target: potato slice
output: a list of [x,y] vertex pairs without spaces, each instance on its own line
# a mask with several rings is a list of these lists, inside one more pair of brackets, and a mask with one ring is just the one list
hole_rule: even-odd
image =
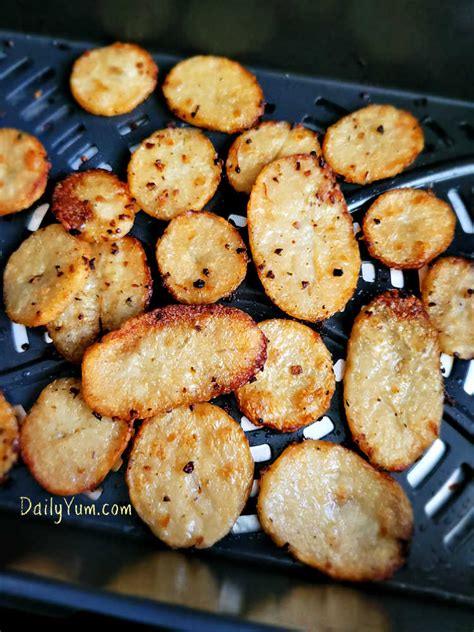
[[149,419],[142,425],[131,452],[126,478],[132,503],[139,516],[146,522],[155,535],[171,547],[187,547],[206,548],[211,546],[229,532],[247,502],[253,481],[254,465],[247,438],[238,424],[219,407],[204,402],[176,409]]
[[430,191],[406,188],[391,190],[378,197],[365,214],[362,226],[366,243],[371,256],[381,261],[387,266],[399,269],[419,269],[444,251],[450,244],[454,237],[456,217],[449,204],[438,198]]
[[292,127],[287,121],[267,121],[254,128],[244,132],[235,140],[230,148],[226,164],[226,170],[229,183],[237,191],[249,194],[256,179],[261,170],[269,163],[279,158],[299,154],[313,153],[318,156],[321,154],[321,148],[316,133],[299,124]]
[[399,484],[389,476],[376,470],[355,453],[339,445],[327,442],[309,440],[302,443],[290,445],[261,477],[257,509],[262,527],[278,546],[288,545],[289,552],[299,560],[339,580],[360,581],[382,580],[390,576],[403,564],[413,527],[413,512],[409,501]]
[[310,155],[299,155],[280,159],[266,166],[259,175],[252,190],[248,206],[248,224],[250,243],[254,261],[265,292],[279,308],[294,317],[310,321],[322,320],[343,309],[356,288],[360,266],[360,256],[357,242],[354,236],[352,221],[343,196],[328,166],[321,166],[317,158]]
[[94,169],[69,175],[55,186],[52,199],[52,211],[65,229],[89,242],[98,242],[102,240],[116,240],[127,234],[132,228],[137,207],[129,192],[128,185],[122,182],[114,175],[103,169]]
[[157,245],[156,254],[159,268],[165,287],[179,302],[191,304],[209,304],[229,295],[241,284],[246,274],[248,257],[246,247],[239,233],[227,220],[212,213],[189,211],[178,216],[171,221]]
[[185,60],[174,66],[167,76],[163,84],[163,92],[170,109],[176,116],[193,125],[230,134],[252,127],[264,112],[264,96],[255,76],[238,63],[223,57],[199,55]]
[[25,132],[11,128],[1,128],[0,133],[0,216],[18,212],[29,207],[42,196],[45,191],[50,167],[45,149],[37,138]]
[[4,297],[7,313],[11,320],[29,326],[45,325],[61,314],[70,302],[81,290],[85,284],[89,271],[90,246],[71,236],[58,224],[53,224],[37,231],[27,238],[10,257],[4,272]]
[[94,115],[113,116],[130,112],[150,95],[156,87],[158,72],[158,68],[149,53],[142,48],[134,44],[117,42],[111,45],[86,51],[75,61],[70,79],[70,86],[73,97],[86,110]]
[[61,495],[72,495],[95,489],[101,483],[125,448],[131,436],[132,427],[125,421],[116,421],[92,412],[84,401],[81,390],[81,381],[75,378],[62,378],[54,381],[45,387],[23,423],[21,429],[21,451],[22,457],[28,468],[39,484],[50,493]]
[[128,236],[114,243],[104,242],[93,246],[89,277],[84,288],[70,303],[62,314],[48,325],[48,331],[56,347],[65,358],[72,362],[80,362],[87,347],[95,341],[102,331],[109,331],[119,328],[126,320],[143,312],[149,302],[152,284],[150,271],[147,264],[145,253],[141,244],[137,239]]
[[267,358],[263,371],[249,383],[237,390],[235,394],[239,408],[254,424],[267,426],[284,432],[294,431],[318,418],[326,412],[329,407],[335,388],[335,381],[331,356],[318,333],[298,322],[280,319],[262,321],[259,325],[267,340]]
[[263,366],[266,356],[266,344],[264,336],[250,316],[237,309],[220,305],[194,306],[173,305],[158,309],[130,320],[117,331],[110,333],[87,350],[82,365],[84,396],[89,405],[100,413],[127,419],[139,417],[146,418],[179,406],[208,400],[220,394],[233,391],[244,384]]
[[335,172],[343,176],[346,181],[359,184],[365,184],[378,180],[394,176],[400,173],[413,162],[424,148],[424,134],[419,122],[412,114],[389,105],[372,104],[342,118],[328,129],[324,138],[323,147],[324,158]]
[[131,191],[141,208],[150,215],[159,219],[169,220],[184,211],[191,210],[201,210],[214,194],[220,181],[221,167],[217,154],[210,140],[198,130],[183,128],[168,128],[163,130],[159,130],[143,141],[139,148],[134,152],[128,166],[128,180]]
[[12,406],[8,402],[0,390],[0,484],[5,478],[9,471],[16,462],[18,458],[19,448],[19,429],[17,420]]
[[344,402],[346,415],[354,440],[373,464],[388,470],[400,471],[413,463],[438,436],[443,412],[443,383],[439,361],[439,346],[436,331],[430,322],[420,300],[414,296],[403,297],[395,290],[377,296],[368,306],[364,307],[356,319],[349,340],[344,379]]
[[474,359],[474,262],[460,257],[447,257],[438,260],[428,272],[422,283],[422,300],[432,323],[438,331],[440,347],[442,352],[465,359]]

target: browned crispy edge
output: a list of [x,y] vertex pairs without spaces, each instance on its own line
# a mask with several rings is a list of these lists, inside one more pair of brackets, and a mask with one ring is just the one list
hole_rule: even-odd
[[329,565],[318,564],[302,555],[297,548],[279,539],[272,531],[272,524],[265,519],[263,509],[261,505],[261,499],[266,492],[269,477],[277,466],[281,458],[289,454],[293,456],[307,445],[313,445],[316,450],[349,450],[341,445],[325,441],[311,439],[288,445],[278,458],[268,467],[261,471],[260,482],[260,489],[257,501],[257,512],[262,528],[278,547],[288,546],[288,551],[298,560],[325,573],[334,579],[350,581],[379,581],[389,578],[399,568],[404,564],[408,555],[409,545],[413,531],[413,514],[410,502],[400,485],[389,475],[378,470],[358,455],[354,453],[364,467],[376,473],[378,477],[390,485],[402,502],[406,499],[410,510],[410,524],[403,536],[398,541],[399,554],[397,559],[382,572],[376,574],[370,573],[360,573],[338,572]]
[[[413,295],[406,295],[398,290],[390,290],[375,297],[367,306],[363,307],[355,319],[348,342],[346,358],[346,373],[351,370],[352,344],[353,334],[363,321],[371,317],[374,309],[385,308],[391,311],[393,316],[402,321],[407,320],[423,321],[426,331],[426,336],[431,337],[438,347],[439,352],[438,336],[420,299]],[[349,405],[344,382],[343,386],[344,390],[343,403],[348,424],[354,441],[359,448],[365,453],[372,464],[385,470],[397,472],[404,470],[415,461],[439,434],[440,422],[434,420],[426,422],[433,434],[432,439],[421,446],[416,456],[409,459],[395,461],[391,463],[379,462],[374,456],[372,447],[367,441],[365,434],[357,430],[357,420],[352,415],[352,409]]]
[[[401,190],[408,191],[406,190],[421,192],[419,189],[393,189],[382,194],[374,201],[365,214],[362,223],[362,230],[364,235],[364,239],[370,255],[374,258],[380,261],[385,265],[396,269],[420,269],[445,251],[454,239],[455,225],[455,216],[448,204],[441,200],[451,212],[453,216],[453,226],[451,236],[447,236],[442,245],[432,254],[424,258],[401,264],[387,258],[380,251],[380,247],[377,247],[371,238],[371,229],[369,225],[369,221],[378,208],[378,202],[383,198]],[[436,197],[431,190],[425,190],[424,193],[431,197]]]
[[417,132],[418,138],[421,138],[421,146],[419,151],[413,150],[412,154],[408,156],[406,160],[402,162],[400,161],[397,171],[384,171],[381,176],[376,179],[364,180],[355,178],[346,173],[338,172],[331,163],[330,159],[327,155],[327,147],[331,133],[339,124],[342,120],[350,117],[361,110],[377,107],[395,107],[389,104],[372,104],[348,114],[343,117],[327,129],[323,140],[322,149],[324,158],[334,171],[343,177],[345,182],[363,185],[397,175],[404,171],[410,164],[412,164],[424,148],[424,136],[422,128],[417,118],[410,112],[400,108],[396,108],[400,113],[410,117]]
[[[133,433],[133,425],[123,420],[117,420],[116,423],[123,423],[127,425],[127,433],[124,432],[121,445],[119,449],[112,459],[109,459],[109,466],[105,474],[99,476],[92,484],[85,488],[79,485],[69,488],[62,488],[55,486],[54,481],[52,482],[45,479],[38,470],[35,464],[34,456],[22,440],[23,434],[28,423],[30,423],[30,415],[34,408],[45,396],[45,390],[52,384],[59,380],[54,380],[44,388],[23,422],[20,431],[20,439],[21,457],[27,468],[35,480],[47,491],[51,494],[65,496],[77,494],[96,489],[108,474],[118,458],[125,449]],[[81,380],[77,380],[79,384]]]
[[[242,255],[243,260],[241,278],[238,284],[234,286],[226,293],[216,299],[213,302],[229,296],[235,291],[244,280],[246,273],[249,259],[246,245],[237,229],[228,221],[224,218],[208,211],[196,211],[188,210],[174,217],[165,229],[162,235],[158,240],[156,246],[155,251],[158,268],[160,273],[163,286],[176,301],[185,304],[197,304],[193,302],[186,301],[184,296],[175,291],[169,280],[172,276],[168,271],[164,271],[159,258],[158,250],[160,242],[168,233],[172,223],[176,220],[184,216],[188,217],[194,215],[206,215],[212,219],[216,219],[230,228],[234,235],[240,242],[240,247],[245,249]],[[201,304],[213,304],[204,302]]]
[[[170,78],[175,70],[182,62],[180,62],[171,69],[164,81],[162,87],[163,94],[167,103],[168,107],[175,116],[195,126],[213,131],[223,132],[229,134],[239,133],[254,126],[264,113],[265,109],[265,104],[263,91],[255,75],[248,70],[243,66],[237,62],[226,57],[216,56],[220,59],[225,60],[233,65],[239,66],[242,73],[249,77],[256,88],[259,96],[258,113],[250,123],[244,127],[236,125],[231,125],[223,129],[221,126],[213,126],[208,124],[200,118],[199,114],[193,116],[193,113],[185,111],[171,105],[168,95],[168,85]],[[189,61],[187,59],[182,61]]]
[[148,69],[148,75],[151,80],[150,88],[147,92],[143,94],[142,98],[130,108],[126,110],[122,110],[108,114],[104,114],[100,108],[91,107],[91,104],[81,98],[81,97],[75,90],[73,86],[72,80],[77,70],[79,65],[83,58],[89,56],[91,52],[104,47],[98,47],[87,50],[75,60],[70,77],[69,84],[72,95],[79,105],[85,110],[95,115],[102,116],[116,116],[131,112],[141,103],[147,99],[156,87],[159,69],[157,65],[149,53],[143,48],[136,44],[130,43],[116,42],[110,45],[111,47],[124,48],[122,47],[132,48],[140,52],[146,58]]
[[[6,413],[11,415],[14,421],[16,428],[16,432],[14,437],[7,449],[13,454],[13,460],[7,470],[0,474],[0,486],[7,478],[10,470],[17,461],[18,459],[20,449],[20,445],[19,441],[20,433],[19,425],[16,418],[13,408],[4,396],[3,392],[0,389],[0,418],[1,416],[1,410],[2,406],[6,409]],[[5,439],[0,435],[0,441],[4,443]],[[1,418],[0,420],[0,427],[1,425]]]
[[[202,316],[230,317],[247,321],[250,327],[255,327],[261,333],[261,345],[253,364],[236,376],[229,386],[215,389],[213,397],[234,391],[245,383],[263,367],[266,360],[266,339],[253,319],[245,312],[237,308],[215,304],[210,305],[169,305],[129,319],[121,328],[106,335],[99,341],[90,346],[85,352],[82,365],[82,387],[84,399],[91,409],[110,417],[116,416],[116,412],[102,406],[89,391],[87,375],[87,366],[93,356],[100,353],[100,347],[110,341],[125,339],[129,337],[140,336],[141,332],[151,328],[160,329],[178,322],[190,325],[195,324],[196,319]],[[139,417],[140,411],[131,410],[128,414],[121,418],[129,421]],[[164,411],[158,410],[147,411],[145,417],[154,416]],[[189,403],[199,403],[198,400]]]
[[13,205],[8,206],[0,204],[0,216],[2,216],[19,212],[29,207],[42,196],[45,191],[48,179],[49,172],[52,164],[49,162],[46,150],[37,137],[20,130],[14,130],[20,135],[28,136],[33,142],[36,147],[36,151],[43,159],[44,163],[44,167],[41,173],[39,174],[30,191],[17,198],[17,203]]

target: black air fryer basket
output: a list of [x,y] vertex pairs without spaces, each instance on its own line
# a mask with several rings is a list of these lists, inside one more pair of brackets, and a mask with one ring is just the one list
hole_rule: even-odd
[[[474,485],[472,480],[474,421],[474,362],[442,356],[447,400],[440,437],[412,468],[396,476],[414,505],[415,531],[408,562],[389,582],[366,587],[338,585],[299,564],[269,541],[259,528],[253,495],[232,533],[204,554],[166,551],[136,516],[63,516],[62,525],[54,525],[54,517],[20,516],[20,496],[45,505],[51,497],[36,484],[23,465],[17,465],[0,491],[0,510],[2,530],[0,594],[16,606],[39,604],[98,612],[175,628],[231,629],[239,616],[241,626],[261,625],[336,630],[410,628],[415,619],[434,628],[450,612],[451,629],[468,629],[467,607],[474,605]],[[143,138],[172,121],[177,124],[158,92],[129,114],[110,118],[93,117],[78,107],[69,94],[68,78],[73,60],[91,44],[1,32],[0,37],[0,125],[22,129],[37,135],[46,147],[52,163],[51,182],[44,197],[30,210],[0,219],[1,273],[9,256],[31,232],[53,221],[49,206],[52,184],[69,172],[97,167],[111,169],[123,178],[130,153]],[[472,257],[474,241],[474,104],[399,91],[277,73],[255,69],[267,102],[264,120],[276,119],[302,123],[321,134],[342,115],[372,102],[389,103],[412,111],[423,124],[427,146],[414,165],[401,176],[366,187],[342,185],[358,232],[365,209],[379,193],[398,186],[431,187],[438,196],[450,202],[458,218],[455,239],[446,254]],[[338,385],[330,409],[321,421],[294,433],[281,434],[247,425],[230,395],[218,399],[246,431],[256,463],[256,473],[273,461],[290,442],[316,437],[353,447],[343,413],[341,381],[348,335],[355,315],[375,294],[394,287],[419,293],[419,272],[390,270],[371,258],[360,241],[363,264],[357,291],[345,310],[317,327],[333,356]],[[0,313],[0,387],[11,402],[28,410],[44,386],[57,376],[78,373],[56,353],[44,331],[11,324],[2,309]],[[265,296],[251,264],[247,279],[228,303],[249,312],[257,321],[283,315]],[[247,241],[244,199],[224,181],[208,208],[233,222]],[[123,468],[105,479],[99,499],[80,497],[82,505],[128,504]],[[144,243],[152,268],[154,264],[154,246],[165,225],[140,212],[132,233]],[[155,268],[153,307],[170,302]],[[208,134],[224,159],[232,139],[223,134]],[[161,79],[178,58],[157,53]]]

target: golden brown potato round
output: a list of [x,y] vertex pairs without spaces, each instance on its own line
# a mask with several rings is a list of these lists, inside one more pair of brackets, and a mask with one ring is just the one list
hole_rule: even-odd
[[29,207],[42,196],[45,191],[50,167],[45,149],[37,138],[25,132],[11,128],[1,128],[0,133],[0,216],[18,212]]
[[439,346],[436,331],[431,324],[420,300],[414,296],[402,297],[398,291],[394,290],[377,296],[368,306],[364,307],[356,319],[350,335],[344,378],[344,402],[347,419],[354,439],[373,464],[388,470],[400,471],[413,463],[438,436],[443,412],[444,391],[439,361]]
[[94,169],[69,175],[55,186],[52,198],[52,211],[65,229],[89,242],[98,242],[102,240],[116,240],[127,234],[132,228],[137,208],[135,203],[129,192],[128,185],[122,182],[113,174],[101,169]]
[[219,407],[205,403],[178,408],[147,420],[142,426],[136,439],[131,453],[126,477],[132,503],[136,511],[157,537],[170,546],[176,548],[190,547],[205,548],[210,547],[229,532],[247,502],[253,481],[254,465],[247,438],[238,424]]
[[178,216],[171,221],[157,245],[156,252],[158,265],[166,289],[180,302],[190,304],[209,304],[229,295],[241,284],[246,274],[248,257],[245,245],[239,233],[227,220],[212,213],[189,211]]
[[103,417],[91,411],[84,401],[81,390],[81,381],[75,378],[61,378],[49,384],[43,391],[22,424],[21,431],[21,451],[22,457],[28,468],[39,484],[50,493],[61,495],[72,495],[95,489],[101,483],[125,448],[131,435],[131,426],[126,422]]
[[70,84],[72,95],[83,108],[92,114],[106,116],[112,116],[126,113],[131,111],[148,97],[154,90],[157,82],[158,68],[148,52],[134,44],[117,42],[106,47],[89,50],[84,53],[75,61],[70,80]]
[[117,331],[110,333],[86,351],[82,367],[84,396],[89,405],[100,413],[127,419],[146,418],[179,406],[210,400],[220,394],[234,391],[248,381],[264,364],[266,357],[266,343],[263,334],[249,315],[238,309],[220,305],[204,306],[171,305],[131,319]]
[[87,347],[95,341],[101,332],[117,329],[128,319],[142,313],[148,304],[151,294],[151,275],[142,245],[137,239],[128,236],[113,243],[105,242],[92,246],[92,257],[90,261],[90,272],[86,284],[80,293],[76,295],[61,315],[48,325],[48,331],[56,347],[65,358],[72,362],[80,362]]
[[10,257],[4,272],[4,297],[7,313],[11,320],[29,326],[45,325],[61,314],[73,298],[84,287],[89,271],[90,245],[71,236],[58,224],[53,224],[37,231],[27,238]]
[[335,388],[335,380],[330,353],[324,344],[319,334],[303,324],[294,321],[279,319],[262,321],[259,325],[267,340],[267,359],[263,370],[250,382],[236,391],[237,402],[240,409],[254,424],[267,426],[284,432],[294,431],[318,418],[326,412],[329,407]]
[[474,359],[474,262],[460,257],[447,257],[438,260],[428,272],[422,283],[422,299],[431,321],[438,332],[439,341],[442,352],[465,359]]
[[307,440],[302,443],[290,445],[261,477],[257,509],[262,527],[278,546],[288,545],[290,553],[299,560],[339,580],[360,581],[380,580],[391,576],[404,562],[407,545],[412,535],[413,517],[410,503],[403,490],[396,481],[372,467],[355,453],[339,445],[322,441]]
[[246,131],[236,138],[229,151],[226,166],[228,181],[235,190],[249,194],[256,179],[263,167],[276,159],[297,154],[308,154],[314,152],[318,157],[321,153],[321,148],[316,133],[299,124],[292,127],[287,121],[267,121],[252,129]]
[[16,462],[18,458],[19,448],[19,429],[17,420],[13,408],[7,401],[0,390],[0,483],[3,481],[11,468]]
[[419,269],[425,265],[445,250],[453,240],[456,221],[456,217],[449,204],[438,198],[430,191],[405,188],[391,190],[378,197],[365,214],[362,227],[365,239],[370,255],[388,266],[399,269]]
[[214,148],[210,140],[198,130],[186,128],[168,128],[156,132],[142,142],[140,146],[133,154],[128,166],[128,180],[131,191],[141,208],[151,216],[159,219],[168,220],[187,210],[201,210],[214,194],[220,181],[221,173],[221,166]]
[[360,260],[359,248],[353,232],[352,220],[341,192],[332,173],[327,166],[321,166],[317,158],[310,155],[298,155],[280,159],[266,166],[259,175],[252,190],[248,206],[248,226],[251,250],[258,274],[266,293],[277,306],[291,316],[310,321],[322,320],[343,309],[355,290],[359,276]]
[[424,145],[423,131],[418,121],[412,114],[389,105],[373,104],[345,116],[327,130],[323,144],[324,158],[335,172],[343,176],[346,181],[359,184],[365,184],[378,180],[394,176],[400,173],[413,162],[423,149]]
[[239,132],[253,126],[264,112],[264,96],[255,76],[235,61],[223,57],[199,55],[185,60],[173,67],[163,83],[163,92],[170,109],[176,116],[193,125],[230,134]]

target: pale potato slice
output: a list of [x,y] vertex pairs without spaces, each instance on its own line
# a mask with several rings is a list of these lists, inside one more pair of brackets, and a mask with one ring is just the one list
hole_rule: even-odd
[[101,332],[117,329],[128,319],[143,312],[150,299],[152,286],[151,275],[143,248],[137,239],[128,236],[113,243],[105,242],[92,246],[92,254],[89,277],[84,288],[70,303],[62,314],[48,325],[48,331],[56,347],[65,358],[72,362],[80,362],[86,349],[98,338]]
[[65,229],[87,241],[96,242],[103,240],[116,240],[127,234],[133,226],[135,214],[138,210],[134,200],[131,196],[127,184],[122,182],[114,175],[103,169],[94,169],[69,175],[56,185],[53,193],[51,210],[63,225]]
[[185,60],[174,66],[167,76],[163,84],[163,92],[170,109],[176,116],[193,125],[230,134],[252,127],[263,113],[265,104],[262,90],[255,76],[238,63],[223,57],[199,55]]
[[346,181],[359,184],[365,184],[378,180],[394,176],[400,173],[413,162],[424,148],[424,134],[418,120],[409,112],[387,105],[372,104],[342,118],[327,130],[323,143],[324,158],[335,172],[343,176]]
[[474,262],[460,257],[447,257],[438,260],[428,272],[422,283],[422,299],[431,321],[438,332],[441,351],[447,354],[454,355],[463,359],[474,359]]
[[254,424],[267,426],[284,432],[294,431],[318,418],[326,412],[329,407],[335,388],[335,380],[331,356],[318,333],[298,322],[280,319],[262,321],[259,325],[267,340],[267,358],[263,371],[250,382],[236,391],[236,397],[239,408]]
[[214,147],[209,139],[198,130],[185,128],[167,128],[156,132],[142,142],[139,148],[133,153],[128,166],[128,180],[130,189],[138,204],[146,213],[159,219],[168,220],[187,210],[201,210],[214,194],[220,181],[221,173],[221,166]]
[[269,164],[260,173],[252,190],[248,206],[248,226],[251,250],[256,267],[265,292],[279,308],[294,317],[310,321],[322,320],[343,309],[356,288],[360,266],[360,257],[358,245],[354,236],[352,221],[343,196],[330,169],[326,165],[321,166],[318,158],[310,155],[298,155],[280,159]]
[[180,302],[191,304],[209,304],[229,295],[241,284],[246,274],[248,257],[246,247],[239,233],[227,220],[212,213],[189,211],[178,216],[171,221],[157,244],[156,253],[158,265],[166,289]]
[[299,124],[292,127],[287,121],[267,121],[252,129],[246,131],[237,137],[230,148],[226,164],[226,170],[229,183],[235,190],[249,194],[256,179],[261,170],[269,163],[279,158],[297,154],[313,153],[318,156],[321,154],[321,148],[316,133]]
[[376,470],[355,453],[339,445],[327,442],[309,440],[302,443],[290,445],[272,465],[261,475],[257,510],[262,527],[278,546],[288,545],[289,552],[299,560],[339,580],[360,581],[382,580],[392,575],[404,562],[413,527],[413,512],[409,501],[399,484],[389,476]]
[[45,148],[37,138],[25,132],[11,128],[0,128],[0,216],[18,212],[29,207],[43,195],[46,187],[50,166]]
[[89,409],[82,396],[80,380],[75,378],[62,378],[54,381],[44,388],[22,425],[20,438],[22,458],[30,471],[39,484],[50,493],[61,495],[72,495],[95,489],[101,483],[125,448],[131,436],[132,428],[127,422],[103,417]]
[[13,408],[7,401],[0,390],[0,484],[5,478],[9,471],[16,462],[18,458],[19,448],[19,429],[17,420]]
[[27,238],[9,258],[4,274],[4,296],[6,311],[11,320],[29,326],[45,325],[61,314],[73,298],[84,287],[89,271],[90,246],[68,234],[60,224],[53,224],[37,231]]
[[443,412],[444,391],[439,361],[439,346],[436,331],[431,324],[420,300],[414,296],[402,297],[398,291],[393,290],[377,296],[368,306],[364,307],[356,319],[349,338],[344,380],[344,402],[346,415],[354,440],[373,464],[388,470],[400,471],[413,463],[438,436]]
[[222,408],[206,403],[197,404],[175,409],[152,418],[144,422],[134,443],[128,466],[126,478],[132,503],[138,514],[150,528],[154,534],[169,546],[176,548],[192,547],[201,548],[210,547],[229,532],[247,502],[253,481],[254,465],[247,438],[238,424]]
[[406,188],[391,190],[379,196],[366,212],[362,226],[365,239],[370,255],[388,266],[399,269],[419,269],[443,252],[450,244],[454,237],[456,217],[449,204],[438,198],[430,191]]
[[126,113],[131,111],[142,102],[154,91],[157,82],[158,68],[149,53],[142,48],[134,44],[117,42],[106,47],[89,50],[84,53],[75,61],[70,79],[70,86],[73,97],[86,110],[94,115],[112,116]]
[[181,406],[211,399],[220,394],[234,391],[248,381],[264,364],[266,357],[266,342],[264,336],[250,316],[240,310],[222,305],[202,306],[173,305],[158,309],[130,320],[118,330],[107,335],[87,350],[82,365],[84,396],[89,405],[100,413],[127,419],[139,417],[144,418]]

